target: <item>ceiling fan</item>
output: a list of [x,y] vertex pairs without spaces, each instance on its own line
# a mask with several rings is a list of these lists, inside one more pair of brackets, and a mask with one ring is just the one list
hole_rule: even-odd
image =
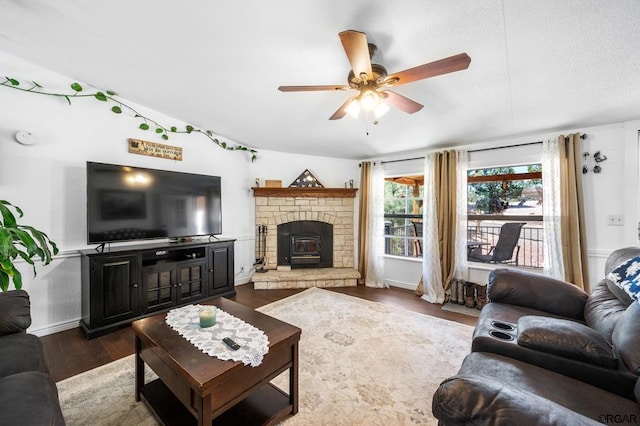
[[329,119],[334,120],[343,118],[347,113],[357,119],[360,110],[373,111],[377,118],[387,112],[390,105],[410,114],[414,113],[422,109],[423,105],[392,91],[386,89],[419,80],[465,69],[469,66],[471,59],[466,53],[456,55],[391,74],[381,65],[371,63],[371,59],[377,49],[375,45],[367,42],[366,33],[352,30],[347,30],[338,34],[352,68],[348,76],[348,85],[281,86],[277,89],[283,92],[316,91],[349,90],[356,90],[358,94],[348,99]]

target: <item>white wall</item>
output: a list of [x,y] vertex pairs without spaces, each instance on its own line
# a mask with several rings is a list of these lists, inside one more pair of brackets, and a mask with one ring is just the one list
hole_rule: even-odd
[[[583,152],[588,152],[592,155],[598,150],[609,158],[600,164],[602,171],[598,175],[591,171],[583,176],[585,209],[590,278],[591,286],[595,285],[603,276],[604,266],[607,257],[614,249],[637,244],[640,215],[638,189],[639,173],[638,135],[640,128],[640,120],[603,126],[548,132],[518,137],[483,142],[467,146],[469,150],[534,142],[579,131],[587,134],[587,139],[582,142]],[[541,161],[541,149],[539,145],[527,147],[487,151],[470,155],[470,167],[487,167],[508,164]],[[414,261],[388,257],[385,262],[386,280],[389,284],[414,290],[421,275],[421,264]],[[471,265],[469,273],[469,280],[479,283],[486,283],[487,277],[493,267],[486,265]],[[624,215],[624,226],[609,226],[606,219],[610,215]],[[392,159],[417,157],[425,152],[413,152],[393,155]],[[398,171],[400,163],[394,163],[394,171]],[[595,164],[591,158],[589,165],[591,169]]]
[[[30,332],[42,335],[77,326],[81,315],[80,259],[77,250],[86,248],[86,186],[85,161],[94,161],[222,176],[223,237],[237,239],[235,246],[236,284],[249,282],[254,259],[254,200],[250,187],[254,186],[256,177],[282,180],[285,187],[307,167],[326,187],[344,187],[344,182],[359,177],[358,161],[260,151],[258,160],[252,164],[248,154],[238,151],[232,152],[221,149],[202,135],[172,135],[168,141],[164,141],[151,132],[138,129],[139,122],[132,116],[114,115],[106,104],[93,99],[74,99],[70,107],[64,99],[25,93],[0,87],[0,197],[21,207],[26,214],[21,222],[45,231],[62,251],[49,266],[37,268],[38,274],[34,280],[26,262],[21,264],[25,288],[31,296],[33,322]],[[0,51],[0,59],[5,75],[21,80],[34,80],[48,89],[70,92],[67,88],[74,80],[51,72]],[[136,138],[183,147],[183,161],[175,161],[127,153],[127,138]],[[35,134],[40,142],[26,147],[16,142],[13,135],[19,130],[27,130]],[[178,120],[139,106],[141,112],[168,126],[185,124]],[[257,147],[261,141],[253,141]]]
[[[135,138],[161,142],[154,134],[139,130],[134,117],[114,115],[103,103],[90,99],[76,99],[70,107],[61,99],[24,93],[0,87],[0,197],[19,205],[25,212],[24,222],[48,233],[59,245],[62,251],[48,267],[38,267],[38,276],[34,280],[26,262],[20,266],[32,302],[33,324],[30,331],[41,335],[76,326],[81,315],[80,264],[77,250],[86,248],[85,161],[96,161],[222,176],[223,202],[223,236],[237,239],[235,249],[236,283],[248,282],[254,257],[254,202],[250,188],[255,185],[255,179],[280,179],[285,187],[307,167],[326,187],[343,187],[345,182],[352,178],[359,187],[359,170],[357,161],[262,151],[254,164],[245,153],[224,151],[200,135],[176,135],[164,143],[182,147],[184,160],[179,162],[127,153],[127,138]],[[606,126],[577,129],[590,135],[583,145],[591,153],[600,150],[610,159],[601,164],[603,171],[597,175],[591,173],[585,176],[589,260],[592,282],[597,281],[607,255],[616,248],[636,244],[638,216],[638,136],[640,120]],[[33,80],[48,88],[65,92],[73,79],[56,74],[0,51],[0,59],[5,75],[18,79]],[[421,263],[397,259],[386,259],[387,280],[390,284],[414,289],[420,276]],[[481,143],[472,147],[505,145],[535,141],[571,131],[558,131]],[[33,146],[22,146],[13,137],[18,130],[29,130],[37,135],[39,143]],[[180,121],[140,107],[142,111],[168,125],[180,125]],[[606,225],[606,215],[624,214],[625,227],[612,227]],[[486,278],[487,270],[474,269],[469,279],[479,282]],[[397,153],[393,158],[419,157],[425,152]],[[260,141],[253,141],[253,146],[259,146]]]

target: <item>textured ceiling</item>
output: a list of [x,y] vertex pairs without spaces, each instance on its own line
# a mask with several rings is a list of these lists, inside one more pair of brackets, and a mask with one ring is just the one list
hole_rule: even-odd
[[[216,2],[212,1],[138,0],[4,0],[0,17],[0,49],[81,82],[116,91],[124,98],[214,132],[233,141],[260,149],[359,159],[414,149],[460,144],[545,130],[575,128],[640,118],[640,3],[636,0],[552,0],[530,1],[468,0],[300,1],[289,0]],[[469,69],[400,86],[395,91],[426,106],[413,116],[393,109],[375,125],[363,117],[329,121],[328,117],[351,95],[345,92],[279,93],[279,85],[346,84],[349,64],[337,34],[347,28],[365,32],[379,49],[374,61],[394,72],[463,52],[472,58]]]

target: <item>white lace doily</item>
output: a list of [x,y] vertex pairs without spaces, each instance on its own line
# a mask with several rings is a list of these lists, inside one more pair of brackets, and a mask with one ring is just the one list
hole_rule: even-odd
[[[209,355],[224,360],[240,361],[253,367],[260,365],[264,356],[268,353],[269,343],[268,338],[265,333],[251,325],[217,308],[216,325],[208,328],[201,328],[199,324],[199,312],[205,305],[188,305],[168,311],[166,318],[166,323],[200,350]],[[228,336],[241,346],[238,350],[232,350],[221,340]]]

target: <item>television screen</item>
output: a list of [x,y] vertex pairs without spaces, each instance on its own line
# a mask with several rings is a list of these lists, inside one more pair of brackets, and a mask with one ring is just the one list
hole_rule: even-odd
[[160,238],[178,238],[220,234],[222,230],[221,193],[221,177],[91,162],[87,162],[87,243],[99,243]]

